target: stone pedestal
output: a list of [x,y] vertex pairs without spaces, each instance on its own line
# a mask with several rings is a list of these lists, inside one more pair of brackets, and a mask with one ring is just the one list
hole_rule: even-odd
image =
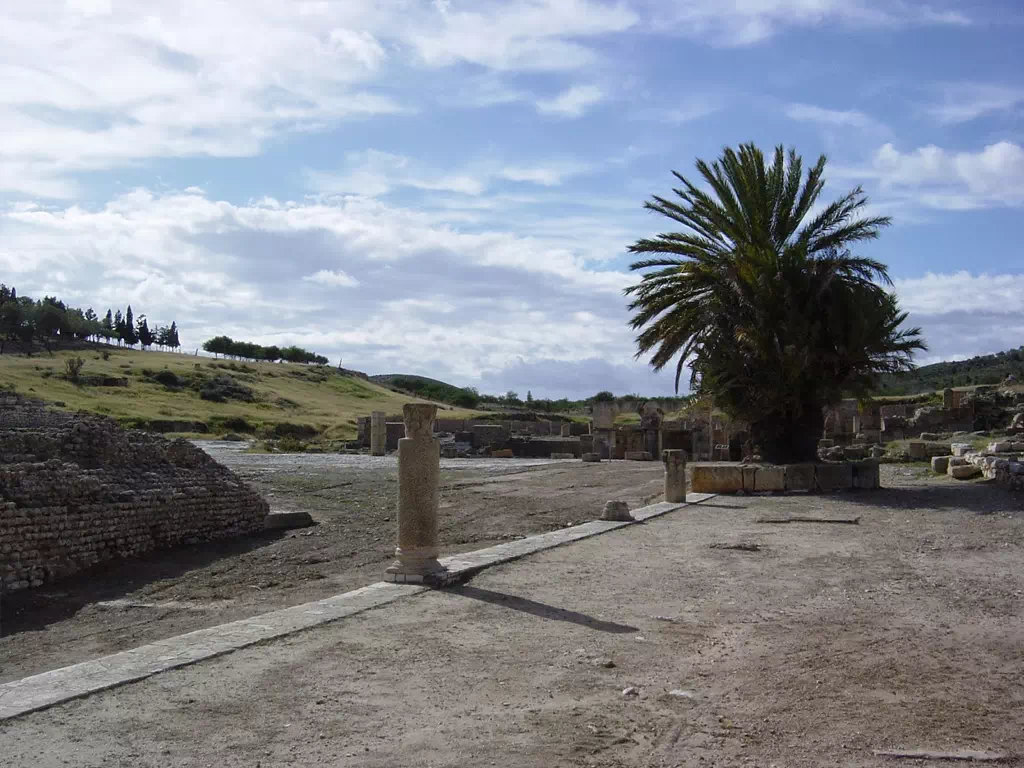
[[604,507],[601,520],[621,522],[633,521],[634,519],[629,510],[628,502],[623,501],[607,501]]
[[370,430],[370,443],[371,455],[378,456],[386,455],[387,434],[386,417],[384,412],[375,411],[371,413]]
[[404,583],[422,583],[432,581],[445,573],[445,569],[438,561],[438,530],[439,442],[432,437],[432,426],[437,407],[429,404],[405,404],[404,409],[406,436],[399,441],[398,456],[399,471],[398,544],[395,561],[385,572],[385,581]]
[[687,486],[686,477],[686,456],[683,450],[670,449],[663,451],[662,456],[665,467],[665,501],[673,503],[685,502]]

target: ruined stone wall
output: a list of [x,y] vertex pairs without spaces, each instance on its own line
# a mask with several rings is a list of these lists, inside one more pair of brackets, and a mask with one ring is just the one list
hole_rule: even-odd
[[268,507],[266,501],[199,448],[184,440],[169,441],[156,435],[122,429],[111,419],[49,411],[40,404],[13,396],[0,397],[0,577],[5,591],[43,585],[94,565],[155,550],[248,533],[261,529]]

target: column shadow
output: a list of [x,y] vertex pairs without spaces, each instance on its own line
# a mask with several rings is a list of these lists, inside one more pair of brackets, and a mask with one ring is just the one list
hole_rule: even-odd
[[634,633],[640,630],[635,627],[601,620],[582,613],[552,606],[525,598],[476,587],[463,585],[446,591],[468,598],[552,620],[568,622],[599,631],[620,634]]

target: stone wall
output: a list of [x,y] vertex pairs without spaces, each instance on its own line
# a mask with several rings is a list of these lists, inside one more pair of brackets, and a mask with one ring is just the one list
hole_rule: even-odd
[[204,452],[185,440],[169,441],[157,435],[121,429],[112,419],[50,411],[39,403],[14,396],[0,397],[0,577],[5,591],[37,586],[63,578],[90,566],[151,551],[261,530],[268,507],[266,501]]

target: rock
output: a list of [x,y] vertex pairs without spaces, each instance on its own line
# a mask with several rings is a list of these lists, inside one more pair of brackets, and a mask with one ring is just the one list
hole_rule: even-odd
[[940,474],[947,473],[950,457],[946,457],[933,457],[931,460],[931,471]]
[[909,457],[911,461],[924,461],[926,458],[926,454],[925,443],[920,441],[910,441],[908,447]]
[[689,691],[679,689],[669,690],[668,695],[673,697],[690,699],[694,698],[694,694]]
[[597,453],[589,452],[587,453],[583,453],[581,458],[583,462],[589,462],[596,463],[601,461],[601,456]]
[[639,690],[637,687],[632,686],[625,688],[622,692],[622,697],[634,697],[639,696]]
[[841,446],[836,446],[826,450],[826,458],[831,461],[843,461],[845,458],[845,449]]
[[492,450],[490,454],[492,458],[514,458],[512,449],[498,449],[496,450]]
[[981,468],[971,465],[964,465],[960,466],[950,466],[947,473],[955,479],[962,480],[971,479],[982,474]]
[[630,513],[628,503],[624,501],[612,500],[606,502],[601,519],[607,521],[633,521],[634,519]]
[[599,658],[592,661],[595,666],[607,669],[611,669],[617,667],[614,661],[608,658]]
[[880,446],[873,446],[870,450],[870,454],[872,458],[878,459],[883,458],[886,454],[886,449]]
[[988,453],[1003,453],[1013,451],[1013,444],[1007,441],[996,441],[989,444],[987,450]]
[[938,441],[939,437],[937,433],[927,432],[922,432],[920,435],[921,440],[928,441]]
[[273,511],[266,515],[264,519],[264,528],[267,530],[281,530],[308,527],[314,525],[315,523],[310,514],[304,511]]
[[953,443],[951,446],[951,454],[956,457],[961,457],[965,455],[973,449],[972,445],[968,443]]

